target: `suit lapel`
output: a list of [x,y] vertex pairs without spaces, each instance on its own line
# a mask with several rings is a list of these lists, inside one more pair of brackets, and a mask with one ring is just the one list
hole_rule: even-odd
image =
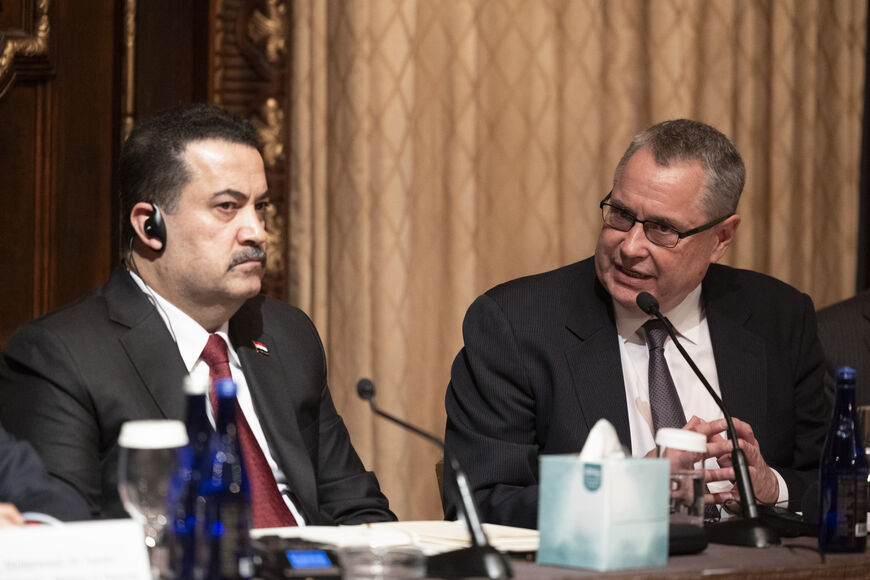
[[[275,348],[278,343],[261,329],[262,314],[252,315],[246,308],[254,302],[249,302],[230,322],[230,338],[239,356],[258,419],[269,443],[270,452],[281,468],[292,491],[294,504],[301,510],[307,521],[312,522],[311,515],[318,513],[317,506],[305,504],[306,499],[317,498],[315,475],[311,467],[312,459],[305,448],[294,408],[292,394],[289,390],[293,382],[293,374],[283,367],[279,354]],[[272,350],[268,355],[257,351],[254,346],[254,340]]]
[[124,266],[118,266],[105,287],[105,295],[110,319],[129,329],[120,335],[120,342],[143,385],[165,418],[182,419],[184,411],[184,397],[181,386],[187,371],[174,340],[156,309],[131,278]]
[[[628,414],[618,341],[618,336],[612,316],[609,296],[600,285],[593,272],[594,290],[578,295],[575,309],[567,321],[567,329],[579,339],[577,346],[566,351],[566,356],[573,380],[574,391],[577,397],[587,432],[601,418],[607,419],[614,426],[622,444],[630,448],[631,440]],[[585,434],[580,439],[581,445]]]
[[703,296],[722,398],[731,415],[752,425],[757,439],[764,439],[766,428],[765,420],[767,409],[767,369],[764,342],[760,336],[744,327],[752,315],[745,302],[735,298],[741,294],[738,289],[721,280],[714,265],[703,282]]

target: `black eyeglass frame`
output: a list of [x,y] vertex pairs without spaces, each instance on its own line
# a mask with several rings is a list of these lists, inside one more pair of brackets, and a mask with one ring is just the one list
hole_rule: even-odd
[[[635,223],[640,223],[644,232],[645,237],[652,243],[660,247],[671,248],[676,247],[680,240],[693,235],[706,231],[730,218],[730,217],[735,214],[731,213],[695,228],[681,232],[672,227],[655,220],[640,220],[632,213],[626,209],[614,205],[608,202],[612,195],[612,189],[598,205],[602,211],[602,219],[605,224],[619,231],[628,232],[633,228]],[[671,230],[677,234],[677,238],[673,245],[665,245],[655,241],[650,238],[646,226],[648,223],[660,226]],[[615,210],[632,216],[633,222],[629,228],[625,230],[621,230],[612,225],[607,223],[604,214],[604,207],[606,206]]]

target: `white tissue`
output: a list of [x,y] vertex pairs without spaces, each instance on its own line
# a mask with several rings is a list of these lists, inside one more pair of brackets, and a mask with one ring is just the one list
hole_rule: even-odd
[[604,459],[625,459],[625,453],[613,425],[604,418],[598,420],[591,430],[581,451],[579,457],[582,461],[591,462],[600,461]]

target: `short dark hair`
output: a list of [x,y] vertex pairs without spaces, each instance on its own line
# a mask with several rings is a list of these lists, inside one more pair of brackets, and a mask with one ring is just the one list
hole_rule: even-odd
[[614,184],[619,180],[630,158],[640,149],[649,149],[658,165],[666,167],[673,161],[698,161],[705,172],[704,192],[701,199],[701,204],[709,219],[715,219],[735,212],[745,183],[745,166],[737,149],[725,135],[711,126],[701,122],[685,119],[677,119],[656,124],[634,137],[617,166],[614,175]]
[[145,201],[157,205],[163,213],[172,214],[177,208],[180,192],[188,183],[191,178],[189,168],[182,156],[190,143],[203,140],[216,139],[249,146],[258,149],[259,145],[256,131],[250,122],[213,105],[203,104],[188,104],[165,110],[143,121],[134,127],[121,149],[119,164],[119,172],[122,254],[126,251],[134,236],[129,217],[134,204]]

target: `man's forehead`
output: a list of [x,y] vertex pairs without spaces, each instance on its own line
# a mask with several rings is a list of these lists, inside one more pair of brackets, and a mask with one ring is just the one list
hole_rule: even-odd
[[695,198],[700,197],[707,180],[707,174],[701,162],[695,159],[673,158],[665,164],[660,162],[655,159],[651,150],[644,148],[634,153],[623,169],[614,176],[613,189],[613,197],[619,199],[622,190],[627,189],[629,193],[647,191],[651,192],[678,189],[691,188]]
[[182,155],[185,156],[193,152],[200,152],[218,149],[233,148],[242,148],[250,150],[260,155],[259,149],[249,144],[222,138],[214,138],[207,138],[190,140],[185,145]]

